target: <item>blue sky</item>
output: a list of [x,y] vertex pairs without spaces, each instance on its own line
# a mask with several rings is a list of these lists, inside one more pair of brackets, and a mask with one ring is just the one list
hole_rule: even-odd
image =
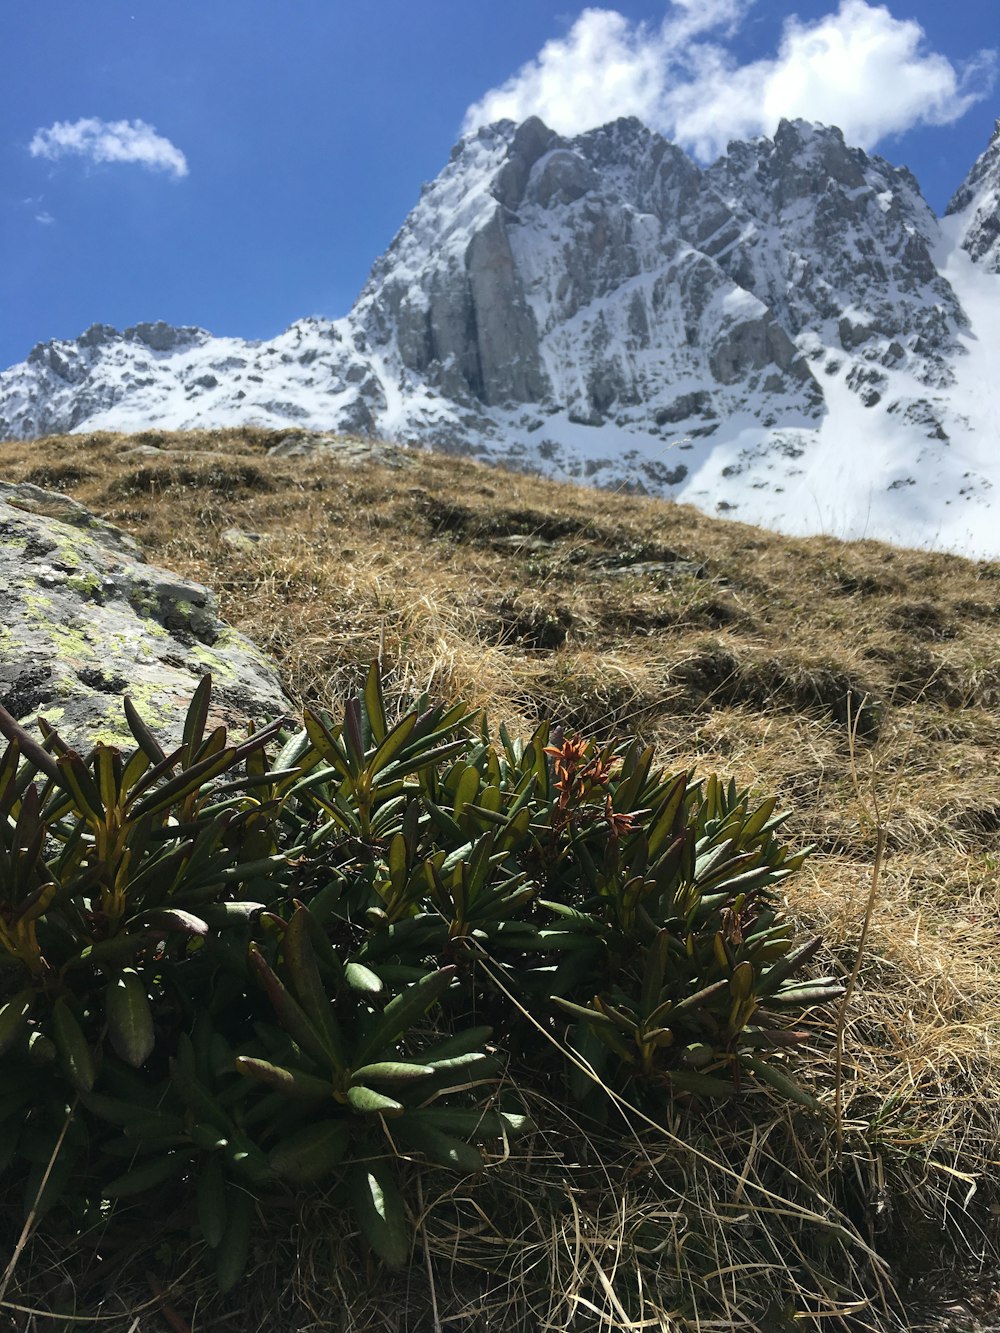
[[484,118],[537,112],[567,134],[621,114],[638,114],[706,161],[730,138],[771,131],[780,114],[841,123],[849,139],[913,170],[938,211],[987,142],[1000,108],[996,66],[1000,37],[1000,0],[893,0],[882,6],[863,0],[641,0],[586,8],[540,0],[169,0],[34,0],[5,5],[0,27],[5,70],[0,97],[0,368],[22,359],[37,341],[75,336],[96,321],[123,327],[146,319],[201,325],[216,333],[268,338],[304,314],[346,314],[374,260],[388,244],[426,180],[434,178],[463,129]]

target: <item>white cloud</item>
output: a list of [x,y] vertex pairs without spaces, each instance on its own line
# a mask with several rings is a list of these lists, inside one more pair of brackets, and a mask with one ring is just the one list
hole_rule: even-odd
[[55,224],[55,218],[47,211],[43,210],[35,215],[35,220],[39,223],[46,226]]
[[466,113],[465,130],[502,118],[520,120],[535,113],[561,133],[573,134],[624,115],[634,115],[707,160],[722,151],[730,138],[773,132],[782,117],[800,117],[840,126],[849,142],[868,149],[881,139],[920,124],[950,124],[993,88],[997,52],[981,51],[958,70],[945,56],[928,49],[924,31],[916,21],[896,19],[885,6],[858,0],[841,0],[839,9],[809,24],[793,15],[786,20],[776,55],[740,66],[721,40],[735,32],[753,0],[673,0],[661,25],[634,24],[615,10],[586,8],[564,38],[551,41],[506,83],[488,93]]
[[108,122],[95,118],[82,118],[74,122],[57,122],[50,127],[36,132],[29,145],[31,155],[55,160],[68,155],[79,156],[96,163],[135,163],[152,170],[164,171],[179,178],[188,175],[187,161],[182,151],[142,120]]

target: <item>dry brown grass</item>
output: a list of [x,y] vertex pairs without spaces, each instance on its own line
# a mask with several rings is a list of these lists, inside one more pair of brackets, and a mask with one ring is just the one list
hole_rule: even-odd
[[[370,460],[267,458],[267,432],[222,431],[138,437],[163,452],[136,456],[136,436],[71,436],[2,446],[3,477],[65,490],[138,536],[152,560],[214,587],[225,615],[274,655],[296,700],[334,706],[378,653],[398,699],[418,690],[487,707],[492,720],[528,730],[543,716],[596,736],[635,730],[658,744],[663,762],[721,771],[784,800],[792,839],[819,849],[788,890],[791,913],[826,936],[827,965],[847,977],[855,966],[879,836],[886,846],[864,955],[846,1018],[843,1105],[846,1164],[829,1134],[801,1145],[820,1181],[853,1180],[854,1197],[837,1201],[886,1259],[884,1308],[849,1314],[850,1293],[816,1292],[795,1326],[896,1328],[892,1290],[963,1291],[988,1304],[1000,1232],[1000,777],[996,761],[1000,732],[1000,565],[826,537],[793,540],[647,498],[565,486],[424,452],[381,450]],[[491,1223],[449,1185],[424,1214],[431,1275],[418,1268],[352,1328],[435,1328],[401,1312],[438,1301],[442,1329],[568,1328],[573,1301],[579,1328],[703,1328],[782,1327],[740,1306],[740,1274],[749,1264],[776,1262],[721,1175],[660,1163],[655,1147],[641,1142],[626,1161],[602,1166],[617,1193],[590,1208],[593,1171],[542,1235],[533,1163],[512,1160],[496,1170],[509,1200],[504,1267],[523,1288],[551,1294],[523,1324],[500,1322],[497,1264],[485,1262],[477,1308],[464,1270],[451,1294],[435,1287],[450,1270],[459,1226],[489,1250]],[[716,1284],[731,1290],[729,1323],[708,1314],[722,1299],[684,1291],[673,1243],[642,1269],[660,1284],[617,1311],[609,1257],[646,1246],[650,1232],[700,1234],[692,1219],[704,1205],[716,1219],[734,1197],[733,1226],[702,1234],[732,1238],[718,1258]],[[340,1248],[316,1258],[327,1225],[318,1201],[286,1280],[275,1288],[271,1329],[339,1327],[330,1311],[364,1286]],[[717,1130],[747,1182],[797,1170],[790,1158],[768,1161],[779,1135],[734,1125]],[[817,1087],[832,1087],[835,1050],[830,1014],[816,1019],[809,1074]],[[261,535],[234,545],[228,528]]]

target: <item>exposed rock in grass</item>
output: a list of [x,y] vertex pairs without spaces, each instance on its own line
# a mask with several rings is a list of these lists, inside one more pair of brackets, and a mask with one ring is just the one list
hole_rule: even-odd
[[68,742],[130,741],[121,700],[126,693],[134,698],[144,719],[167,740],[178,740],[187,704],[201,676],[210,671],[215,681],[213,722],[245,731],[248,722],[273,718],[291,709],[272,667],[255,647],[218,617],[215,596],[202,586],[145,563],[135,541],[70,498],[29,484],[0,484],[0,703],[18,720],[30,722],[42,714]]

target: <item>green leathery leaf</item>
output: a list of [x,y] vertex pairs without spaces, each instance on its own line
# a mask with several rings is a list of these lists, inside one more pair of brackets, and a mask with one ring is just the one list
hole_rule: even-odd
[[420,1052],[420,1058],[423,1063],[436,1066],[443,1061],[448,1061],[473,1054],[481,1054],[483,1044],[493,1036],[493,1028],[488,1025],[465,1029],[453,1036],[435,1044],[431,1047]]
[[380,772],[380,776],[384,780],[391,776],[395,777],[430,769],[444,760],[463,751],[466,746],[465,740],[460,739],[426,748],[424,742],[416,742],[402,748],[396,759]]
[[390,1001],[367,1038],[356,1051],[356,1062],[363,1064],[396,1043],[423,1014],[441,997],[451,984],[457,970],[453,965],[427,974]]
[[341,728],[337,726],[332,728],[323,716],[308,707],[303,714],[303,721],[308,738],[312,746],[321,757],[334,767],[341,778],[350,778],[351,771],[341,739]]
[[350,988],[358,992],[369,994],[379,994],[385,989],[384,984],[380,977],[370,969],[362,964],[355,962],[349,962],[344,965],[345,981]]
[[123,696],[123,707],[129,729],[141,750],[153,764],[162,764],[166,758],[165,753],[156,738],[148,728],[138,712],[130,696]]
[[152,758],[141,748],[137,748],[133,753],[124,767],[121,778],[121,792],[126,798],[149,768]]
[[787,1099],[814,1110],[821,1111],[825,1108],[816,1098],[768,1061],[758,1056],[744,1056],[745,1061],[757,1077],[770,1086]]
[[145,983],[134,968],[123,968],[108,984],[105,997],[105,1013],[110,1040],[116,1053],[135,1069],[142,1066],[153,1050],[155,1042],[153,1019]]
[[279,1021],[304,1051],[322,1065],[329,1061],[331,1053],[323,1034],[319,1031],[300,1005],[269,966],[255,943],[251,943],[248,950],[249,961],[252,969],[268,995]]
[[552,995],[551,999],[559,1008],[576,1019],[584,1021],[594,1027],[602,1026],[615,1029],[619,1026],[611,1016],[591,1007],[578,1004],[556,995]]
[[455,819],[459,818],[465,806],[475,802],[480,790],[481,780],[479,772],[473,765],[469,764],[462,769],[455,788],[453,802],[453,815]]
[[342,737],[351,765],[351,777],[356,778],[361,775],[368,746],[367,741],[371,739],[365,736],[361,700],[355,697],[347,700],[344,706],[344,719]]
[[106,810],[114,809],[118,805],[121,788],[121,782],[123,769],[119,752],[113,747],[102,743],[97,745],[91,755],[91,759],[101,800]]
[[584,930],[559,930],[544,928],[536,930],[534,947],[541,950],[593,950],[598,943],[594,935]]
[[595,932],[603,931],[603,925],[593,914],[584,912],[565,904],[552,900],[538,899],[538,906],[542,907],[571,922],[580,929]]
[[133,958],[139,950],[146,947],[155,936],[154,931],[139,933],[124,932],[101,941],[85,946],[76,957],[68,960],[63,970],[68,972],[78,968],[105,964]]
[[834,978],[827,977],[808,983],[783,989],[767,997],[766,1003],[771,1006],[778,1005],[792,1005],[803,1007],[824,1003],[841,998],[844,993],[844,986]]
[[0,732],[12,743],[16,745],[25,759],[52,781],[61,785],[61,774],[56,762],[51,756],[11,714],[0,704]]
[[90,1047],[66,997],[61,995],[52,1006],[53,1036],[66,1072],[70,1080],[79,1091],[88,1093],[92,1090],[96,1076],[96,1067]]
[[312,944],[308,909],[300,905],[292,914],[282,945],[286,967],[296,997],[316,1033],[329,1060],[338,1070],[344,1067],[344,1045],[341,1031],[321,977]]
[[416,727],[416,713],[408,713],[379,741],[379,747],[368,762],[368,771],[374,777],[385,777],[384,770],[395,761],[397,756],[407,745]]
[[678,1014],[692,1011],[702,1006],[716,996],[728,990],[729,986],[729,978],[724,978],[675,1003],[673,1013]]
[[746,1001],[752,995],[755,976],[752,964],[745,960],[738,963],[734,969],[730,981],[730,990],[733,1000],[741,1002]]
[[259,1058],[240,1055],[234,1059],[234,1069],[239,1073],[266,1083],[289,1096],[309,1100],[330,1099],[333,1094],[333,1087],[330,1081]]
[[[225,747],[227,736],[227,729],[221,725],[213,730],[198,748],[196,758],[200,761],[214,756],[222,751]],[[246,783],[248,779],[244,773],[239,780],[241,785]]]
[[14,1046],[27,1030],[28,1020],[35,1002],[37,992],[33,986],[20,991],[0,1006],[0,1055]]
[[255,1201],[252,1195],[230,1182],[226,1190],[227,1223],[222,1237],[216,1249],[216,1279],[219,1292],[224,1295],[233,1289],[246,1270],[249,1255],[253,1221],[255,1212]]
[[361,1113],[370,1114],[395,1115],[402,1113],[404,1109],[402,1103],[371,1088],[359,1084],[355,1084],[347,1089],[346,1097],[349,1105],[355,1110]]
[[797,948],[788,952],[770,968],[763,972],[758,985],[758,992],[761,997],[769,997],[800,968],[806,964],[818,951],[822,944],[822,936],[816,935]]
[[349,1177],[350,1194],[354,1211],[363,1234],[377,1255],[391,1268],[401,1268],[408,1260],[411,1247],[403,1203],[391,1167],[385,1162],[377,1161],[369,1163],[359,1163],[352,1167]]
[[145,931],[186,934],[192,936],[206,936],[209,932],[209,926],[205,920],[191,912],[175,908],[155,909],[128,923],[141,931]]
[[185,766],[190,767],[194,761],[197,750],[202,740],[209,712],[212,683],[211,674],[206,674],[200,681],[194,692],[187,711],[183,728],[182,741]]
[[271,1151],[268,1158],[272,1170],[284,1179],[298,1185],[310,1184],[327,1176],[340,1164],[350,1144],[350,1127],[345,1119],[327,1119],[316,1122],[294,1132],[281,1140]]
[[659,1002],[663,984],[669,949],[670,931],[661,928],[654,940],[646,948],[646,965],[644,971],[640,1004],[642,1013],[648,1015],[654,1010]]
[[735,1093],[735,1085],[731,1081],[692,1071],[670,1070],[669,1077],[671,1085],[679,1091],[706,1098],[727,1098]]
[[369,669],[364,689],[364,704],[369,726],[374,743],[378,746],[385,740],[387,728],[385,704],[382,686],[381,673],[378,662],[374,662]]
[[174,1152],[164,1155],[160,1155],[120,1175],[101,1187],[101,1195],[105,1198],[122,1198],[132,1196],[160,1186],[180,1173],[186,1166],[192,1154],[193,1150],[186,1152]]
[[199,1079],[193,1060],[181,1055],[185,1045],[179,1041],[177,1055],[169,1063],[173,1087],[182,1102],[191,1112],[197,1122],[203,1122],[210,1127],[215,1136],[215,1141],[228,1134],[230,1122],[225,1110]]
[[199,1170],[196,1188],[197,1214],[203,1237],[210,1248],[216,1248],[222,1239],[226,1229],[228,1214],[226,1195],[225,1169],[221,1155],[211,1155]]
[[636,739],[623,757],[619,780],[615,787],[614,800],[615,806],[625,810],[634,809],[643,790],[655,755],[654,746],[648,746],[640,751],[640,743]]
[[770,797],[763,802],[744,824],[741,831],[741,840],[745,846],[760,833],[761,833],[771,816],[777,803],[777,797]]
[[104,806],[97,785],[79,754],[71,750],[56,760],[60,776],[59,780],[61,785],[72,794],[78,810],[92,825],[101,822],[105,816]]
[[240,757],[236,747],[230,747],[199,761],[162,785],[137,802],[132,810],[133,816],[140,817],[145,814],[159,813],[182,801],[188,796],[204,787],[214,776],[233,767]]
[[381,1061],[362,1066],[353,1070],[351,1076],[352,1084],[376,1085],[381,1084],[392,1084],[412,1081],[427,1077],[436,1071],[431,1066],[403,1061]]
[[446,1133],[431,1125],[415,1122],[406,1116],[392,1132],[398,1145],[405,1150],[418,1152],[434,1163],[467,1175],[479,1174],[484,1168],[483,1156],[476,1147],[461,1139]]
[[406,840],[402,833],[397,833],[392,837],[389,848],[388,862],[390,881],[396,893],[400,893],[405,889],[408,873],[408,852]]
[[674,1044],[674,1033],[668,1028],[650,1026],[643,1029],[641,1039],[643,1043],[658,1048]]
[[6,820],[18,797],[17,775],[21,759],[21,748],[16,738],[6,746],[0,760],[0,820]]
[[683,807],[683,803],[687,790],[688,774],[682,773],[675,778],[660,804],[653,813],[647,835],[649,842],[649,860],[654,861],[661,850],[674,840],[680,831],[678,827],[678,817]]
[[274,772],[297,771],[304,771],[307,766],[306,761],[312,747],[308,732],[303,728],[291,736],[282,747],[274,762]]

